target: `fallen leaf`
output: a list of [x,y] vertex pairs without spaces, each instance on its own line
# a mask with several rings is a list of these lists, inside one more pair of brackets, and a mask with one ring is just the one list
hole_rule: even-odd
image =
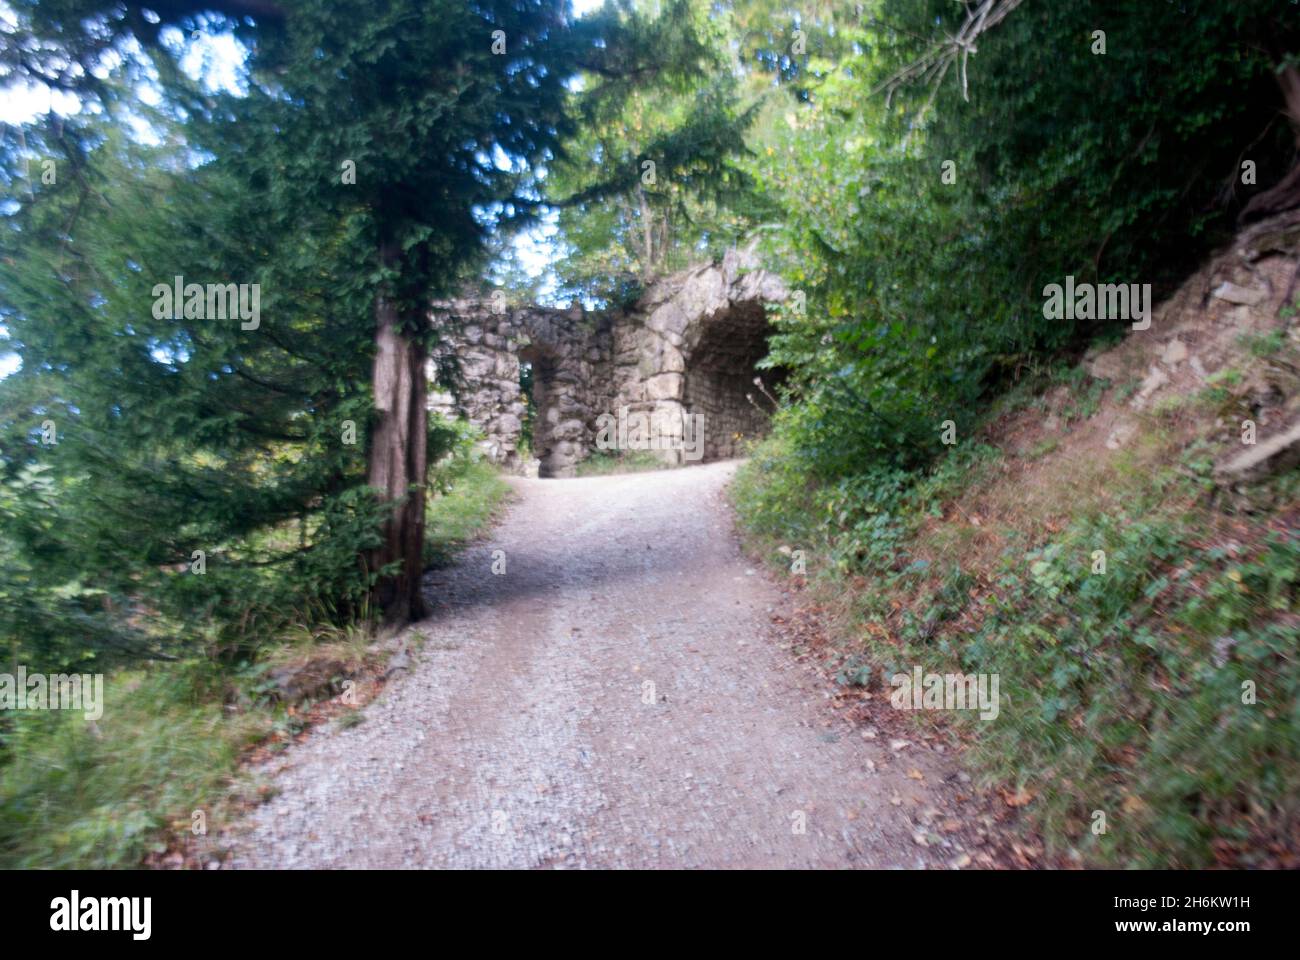
[[1007,806],[1014,807],[1021,807],[1026,805],[1031,802],[1034,796],[1032,792],[1023,787],[1013,793],[1003,790],[1003,796]]

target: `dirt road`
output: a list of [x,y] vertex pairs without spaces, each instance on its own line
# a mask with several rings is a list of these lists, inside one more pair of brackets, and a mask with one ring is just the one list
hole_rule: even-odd
[[427,637],[409,670],[398,674],[354,727],[325,726],[288,751],[273,779],[277,792],[239,832],[232,864],[247,867],[915,867],[941,865],[952,853],[918,843],[918,812],[929,803],[928,788],[943,777],[932,755],[891,763],[889,743],[864,741],[843,723],[829,723],[823,682],[795,661],[772,634],[769,618],[782,592],[740,555],[723,492],[734,462],[687,469],[577,480],[519,480],[519,496],[487,540],[468,551],[456,567],[429,575],[428,592],[439,612],[413,628]]

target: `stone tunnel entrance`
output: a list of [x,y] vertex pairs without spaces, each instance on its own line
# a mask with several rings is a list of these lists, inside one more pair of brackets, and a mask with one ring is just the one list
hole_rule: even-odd
[[[771,330],[762,302],[753,302],[740,305],[702,324],[699,340],[687,358],[683,391],[683,406],[687,415],[704,415],[704,461],[742,455],[745,444],[765,434],[774,408],[769,396],[783,377],[782,371],[757,371],[757,364],[768,353],[767,338]],[[762,389],[754,382],[756,377],[762,379]]]

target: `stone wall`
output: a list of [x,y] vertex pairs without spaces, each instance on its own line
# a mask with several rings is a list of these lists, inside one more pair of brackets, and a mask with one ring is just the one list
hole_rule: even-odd
[[[485,454],[508,468],[528,472],[518,447],[527,405],[520,389],[521,362],[532,363],[535,411],[533,450],[540,476],[567,477],[595,449],[602,413],[617,418],[620,409],[654,417],[657,423],[680,422],[682,416],[704,415],[704,460],[738,455],[740,441],[763,433],[771,405],[753,385],[754,365],[766,352],[767,320],[764,303],[783,299],[785,290],[778,277],[757,269],[751,254],[733,250],[719,263],[704,265],[661,279],[627,310],[588,313],[580,309],[514,308],[489,301],[453,301],[434,304],[433,321],[443,341],[430,360],[430,408],[447,416],[463,416],[482,429]],[[683,450],[660,450],[656,454],[672,462],[682,462]]]

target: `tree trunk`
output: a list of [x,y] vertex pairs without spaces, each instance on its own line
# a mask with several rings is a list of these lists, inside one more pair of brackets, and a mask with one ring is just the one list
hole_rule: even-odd
[[[1300,163],[1298,163],[1275,185],[1253,197],[1243,208],[1238,217],[1239,224],[1246,224],[1300,206]],[[1275,75],[1283,100],[1283,112],[1292,129],[1298,151],[1300,151],[1300,70],[1289,64]]]
[[[427,428],[425,350],[423,343],[411,337],[410,329],[419,329],[425,320],[404,327],[398,305],[381,293],[375,301],[376,347],[372,379],[375,405],[380,418],[370,437],[368,484],[379,491],[383,499],[396,504],[383,529],[384,543],[368,557],[371,571],[397,561],[399,565],[393,576],[381,577],[374,589],[373,600],[387,622],[402,623],[423,617],[426,613],[422,590],[424,522],[427,457]],[[380,251],[380,260],[387,265],[397,262],[396,248],[385,244]]]
[[637,190],[641,220],[644,236],[644,252],[642,257],[643,269],[643,281],[649,283],[653,275],[653,217],[642,186],[638,183]]

